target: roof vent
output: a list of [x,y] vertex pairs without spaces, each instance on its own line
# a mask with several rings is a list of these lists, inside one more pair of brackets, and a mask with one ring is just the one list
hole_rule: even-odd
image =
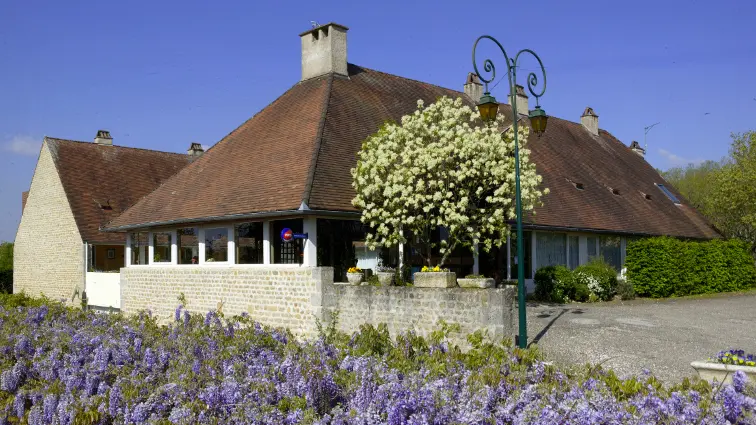
[[314,28],[300,34],[301,42],[301,57],[302,81],[330,73],[334,73],[348,76],[347,63],[347,27],[333,23],[329,23]]
[[586,107],[582,116],[581,117],[581,124],[593,135],[597,136],[599,132],[598,121],[598,116],[591,107]]
[[613,188],[609,188],[610,191],[615,195],[619,196],[620,194],[620,193],[619,189]]
[[94,143],[100,145],[113,145],[113,139],[110,134],[109,131],[105,130],[98,130],[98,131],[94,140]]
[[649,194],[645,193],[641,191],[638,192],[647,200],[651,200],[652,198],[653,197]]
[[640,146],[640,144],[636,141],[632,141],[629,147],[629,148],[637,154],[642,157],[645,157],[646,152],[644,148]]
[[576,182],[568,178],[565,178],[568,182],[572,184],[576,189],[580,190],[584,190],[584,185],[581,183]]

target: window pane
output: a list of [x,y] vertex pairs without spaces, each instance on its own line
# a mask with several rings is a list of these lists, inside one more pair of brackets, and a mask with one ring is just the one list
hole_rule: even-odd
[[586,238],[587,240],[587,248],[588,258],[589,260],[596,257],[597,255],[596,246],[597,248],[597,238],[595,237],[590,236]]
[[178,246],[178,264],[198,264],[199,243],[198,236],[198,228],[185,228],[177,230]]
[[131,265],[142,265],[147,264],[147,255],[149,243],[149,237],[147,232],[139,232],[130,234],[131,242]]
[[159,263],[172,262],[171,257],[172,233],[153,233],[153,241],[154,251],[153,262]]
[[618,236],[601,236],[599,241],[601,257],[609,264],[615,268],[615,270],[619,271],[621,267],[621,238]]
[[237,264],[263,264],[263,222],[254,222],[252,223],[246,223],[235,225],[235,237],[237,253]]
[[285,228],[289,228],[295,233],[302,233],[303,223],[303,219],[294,219],[290,220],[281,220],[272,222],[273,227],[271,237],[275,243],[272,244],[273,250],[273,263],[278,264],[303,264],[303,253],[304,239],[296,239],[289,242],[283,242],[280,236],[281,231]]
[[228,228],[213,228],[205,230],[205,262],[224,262],[228,261]]
[[569,269],[576,269],[579,265],[579,236],[570,235],[568,238],[569,246]]
[[542,267],[558,265],[567,265],[566,252],[566,235],[558,233],[550,233],[540,232],[536,234],[536,259],[537,269]]

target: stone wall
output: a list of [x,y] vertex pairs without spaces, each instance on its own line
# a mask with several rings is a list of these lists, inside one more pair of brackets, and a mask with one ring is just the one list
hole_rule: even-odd
[[246,312],[255,320],[268,325],[288,328],[297,335],[312,336],[316,334],[316,319],[322,316],[321,298],[323,282],[333,282],[332,268],[293,267],[289,266],[262,266],[258,267],[228,266],[197,267],[189,266],[135,266],[121,269],[121,310],[127,313],[148,309],[162,321],[173,320],[175,309],[179,305],[178,296],[182,293],[186,296],[188,310],[202,314],[217,308],[221,302],[223,314],[236,315]]
[[272,265],[259,267],[229,266],[197,267],[189,266],[136,266],[121,269],[121,309],[128,314],[147,308],[163,322],[172,320],[181,292],[186,296],[188,310],[201,313],[216,309],[222,301],[222,312],[232,315],[246,312],[255,320],[268,325],[288,328],[295,334],[311,337],[317,334],[316,319],[327,325],[335,311],[340,312],[337,324],[340,330],[351,333],[364,323],[376,325],[386,323],[392,336],[413,328],[418,334],[426,336],[438,327],[439,320],[459,324],[461,328],[458,342],[464,343],[464,336],[479,329],[487,330],[490,337],[497,339],[514,336],[514,310],[515,288],[490,289],[353,286],[333,283],[333,268],[277,266]]
[[62,184],[49,149],[45,143],[42,147],[16,237],[14,248],[14,294],[23,291],[32,296],[44,295],[55,300],[64,299],[69,303],[77,304],[84,285],[84,253],[82,240]]
[[392,287],[357,286],[337,284],[326,286],[324,297],[328,311],[338,311],[337,328],[349,333],[358,329],[360,324],[369,323],[375,326],[381,323],[386,323],[391,336],[412,329],[424,336],[437,329],[439,320],[460,324],[461,331],[456,342],[465,345],[465,336],[479,329],[486,330],[491,338],[498,340],[505,337],[514,339],[514,305],[517,288],[509,287],[498,289],[449,288]]

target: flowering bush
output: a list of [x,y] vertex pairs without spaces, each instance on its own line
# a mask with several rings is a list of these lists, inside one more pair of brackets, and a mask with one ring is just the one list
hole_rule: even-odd
[[747,366],[756,366],[756,355],[752,354],[746,354],[743,350],[739,350],[732,349],[725,351],[720,351],[714,359],[708,359],[711,361],[719,363],[736,365]]
[[336,332],[334,322],[313,341],[297,341],[289,332],[264,327],[244,316],[229,318],[213,311],[201,316],[177,307],[173,324],[161,326],[147,313],[132,316],[104,315],[49,304],[0,308],[0,424],[20,423],[65,425],[82,424],[310,424],[320,425],[377,424],[696,424],[755,423],[755,393],[742,373],[734,376],[733,385],[712,389],[707,382],[685,382],[667,389],[651,376],[623,380],[597,366],[565,373],[541,361],[536,350],[522,350],[486,340],[481,332],[467,337],[472,348],[465,353],[448,342],[453,326],[443,324],[425,340],[411,332],[390,338],[386,326],[363,325],[352,337]]
[[[427,265],[431,265],[433,248],[438,247],[442,257],[439,264],[443,265],[456,246],[471,246],[480,243],[486,251],[505,243],[509,230],[508,221],[515,218],[514,140],[512,129],[502,132],[505,117],[501,114],[493,125],[482,125],[478,112],[464,105],[460,98],[442,97],[427,107],[419,100],[416,112],[402,118],[401,123],[388,123],[363,142],[356,167],[352,170],[353,184],[357,194],[352,203],[362,210],[362,221],[370,226],[366,241],[372,249],[379,245],[387,247],[406,242],[409,235],[419,241],[420,251]],[[541,178],[530,158],[530,151],[525,147],[529,128],[521,125],[518,129],[522,203],[523,211],[532,213],[542,194],[548,193],[548,189],[539,189]],[[448,230],[448,238],[438,244],[432,235],[439,226]]]
[[361,268],[357,267],[352,267],[347,270],[347,273],[361,273],[363,272]]

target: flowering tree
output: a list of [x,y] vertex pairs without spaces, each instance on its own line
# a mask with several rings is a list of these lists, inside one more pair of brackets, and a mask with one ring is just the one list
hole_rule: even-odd
[[[496,122],[490,125],[481,125],[479,113],[464,105],[461,99],[442,98],[425,108],[421,99],[415,112],[402,118],[401,123],[387,123],[365,141],[359,154],[357,166],[352,170],[353,184],[357,194],[352,203],[363,211],[362,221],[371,227],[366,239],[372,249],[379,245],[390,246],[405,242],[409,234],[419,239],[422,246],[421,254],[427,264],[431,265],[431,254],[436,245],[431,238],[432,230],[442,226],[448,233],[448,238],[439,244],[442,266],[456,246],[473,246],[480,243],[486,251],[504,243],[509,232],[508,220],[515,219],[515,172],[513,134],[511,128],[502,133],[503,117],[499,116]],[[524,147],[529,129],[524,125],[519,127],[521,191],[523,211],[532,211],[549,189],[539,190],[542,178],[536,172],[535,165],[529,161],[530,151]]]

